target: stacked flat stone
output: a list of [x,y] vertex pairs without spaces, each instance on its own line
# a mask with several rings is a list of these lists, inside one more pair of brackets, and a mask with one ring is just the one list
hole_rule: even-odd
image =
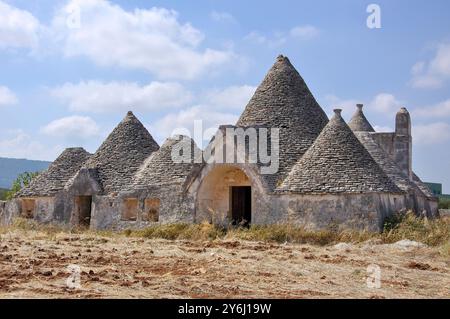
[[423,192],[419,189],[415,183],[411,182],[395,163],[373,138],[369,132],[354,132],[355,135],[361,143],[368,151],[372,157],[392,181],[403,191],[408,192],[413,191],[416,193],[423,195]]
[[273,190],[284,178],[293,166],[309,148],[328,122],[327,116],[315,99],[303,79],[290,62],[288,58],[280,55],[258,88],[236,124],[241,127],[250,127],[255,126],[280,129],[280,169],[278,174],[264,176],[269,186]]
[[98,175],[98,181],[103,190],[104,194],[118,193],[126,186],[130,184],[134,175],[146,158],[159,149],[158,145],[147,130],[138,119],[134,116],[132,112],[128,112],[126,116],[111,133],[92,157],[88,161],[85,166],[87,169],[95,169]]
[[311,147],[293,168],[286,179],[278,189],[278,191],[285,192],[308,194],[358,193],[369,193],[373,192],[388,193],[401,193],[401,191],[395,184],[383,171],[356,137],[341,116],[341,110],[335,110],[335,114]]
[[[158,151],[151,154],[145,161],[141,167],[136,173],[133,179],[132,185],[126,189],[130,191],[145,189],[151,187],[163,187],[167,185],[175,185],[173,184],[183,185],[191,174],[199,170],[202,165],[202,151],[198,148],[196,144],[190,137],[178,135],[167,139]],[[185,151],[184,155],[182,150]]]
[[35,178],[32,181],[29,185],[21,190],[15,197],[42,197],[53,196],[64,188],[64,186],[69,179],[76,173],[89,158],[92,155],[82,148],[67,148],[48,168],[47,170],[42,172]]
[[357,110],[353,116],[348,124],[350,128],[351,128],[353,132],[375,132],[374,128],[372,126],[365,116],[362,109],[364,105],[360,104],[357,104]]
[[408,192],[413,192],[417,194],[424,195],[420,188],[406,176],[389,156],[372,137],[371,133],[376,132],[364,114],[362,104],[358,104],[357,109],[350,122],[349,121],[349,126],[363,146],[366,148],[372,157],[393,182],[403,191]]

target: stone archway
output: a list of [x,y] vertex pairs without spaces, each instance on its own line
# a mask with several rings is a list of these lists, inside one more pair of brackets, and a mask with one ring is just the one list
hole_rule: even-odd
[[235,166],[226,164],[216,166],[208,172],[202,180],[197,192],[196,207],[196,222],[208,221],[208,222],[223,226],[227,226],[233,223],[239,223],[243,222],[250,223],[253,218],[255,207],[255,194],[256,190],[249,176],[241,169]]

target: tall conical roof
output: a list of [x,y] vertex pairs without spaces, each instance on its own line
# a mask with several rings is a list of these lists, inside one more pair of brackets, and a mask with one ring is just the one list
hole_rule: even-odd
[[119,192],[122,188],[130,183],[133,176],[139,167],[150,154],[159,149],[158,145],[147,130],[138,119],[134,116],[132,112],[128,112],[126,116],[110,134],[93,156],[89,160],[85,166],[88,168],[93,168],[97,169],[99,181],[103,189],[105,194]]
[[23,197],[54,196],[59,191],[63,189],[65,184],[82,166],[89,158],[92,155],[82,148],[66,148],[61,154],[48,168],[47,170],[42,172],[35,178],[32,181],[29,185],[21,190],[15,197]]
[[363,106],[363,104],[357,104],[357,109],[349,123],[349,127],[355,132],[365,131],[366,132],[375,132],[375,130],[374,129],[365,116],[362,110]]
[[200,168],[202,163],[202,151],[198,148],[196,144],[190,137],[178,135],[167,139],[158,151],[154,152],[146,159],[144,163],[134,176],[133,181],[129,190],[144,189],[151,186],[155,186],[179,184],[183,184],[191,173],[193,173],[196,168]]
[[327,123],[328,119],[324,111],[317,102],[303,79],[287,57],[280,55],[259,86],[237,122],[237,126],[245,127],[256,126],[261,126],[280,129],[280,172],[274,179],[275,183],[289,171],[292,166],[306,151],[310,147]]
[[280,191],[304,193],[356,193],[381,192],[400,193],[401,191],[389,178],[383,171],[356,137],[340,115],[341,110],[335,110],[335,114],[311,147],[293,168],[289,175],[279,188]]

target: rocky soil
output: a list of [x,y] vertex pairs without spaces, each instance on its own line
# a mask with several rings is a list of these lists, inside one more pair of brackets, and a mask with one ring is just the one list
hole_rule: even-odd
[[[0,298],[321,298],[450,298],[450,259],[437,249],[406,242],[387,245],[369,242],[356,245],[346,244],[325,247],[305,245],[277,244],[257,242],[229,241],[200,242],[172,241],[89,234],[72,234],[63,233],[51,235],[39,232],[14,230],[0,235]],[[376,289],[376,280],[372,276],[376,267],[368,265],[377,265],[380,270],[380,287]],[[76,284],[77,269],[80,269],[80,286],[74,285],[67,279],[74,278]]]

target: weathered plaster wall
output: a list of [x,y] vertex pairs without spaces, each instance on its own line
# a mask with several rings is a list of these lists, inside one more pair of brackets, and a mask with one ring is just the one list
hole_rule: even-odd
[[272,201],[274,203],[273,212],[264,222],[265,224],[276,223],[283,223],[303,226],[308,229],[328,229],[330,228],[343,229],[349,228],[354,229],[365,229],[371,231],[381,231],[384,219],[405,206],[405,197],[402,195],[372,193],[374,194],[353,194],[331,195],[298,195],[292,194],[279,196]]
[[37,198],[31,198],[35,200],[35,204],[34,219],[39,222],[42,223],[49,223],[53,221],[54,220],[55,198],[53,197],[41,197]]
[[[112,229],[116,230],[144,228],[156,224],[181,223],[194,223],[194,209],[195,205],[194,198],[188,194],[184,193],[180,185],[162,185],[162,187],[123,193],[116,197],[96,196],[94,201],[95,205],[91,219],[91,229]],[[159,199],[160,203],[159,208],[159,217],[157,222],[153,221],[146,221],[144,217],[145,207],[145,201],[151,199]],[[123,212],[126,208],[125,200],[130,198],[134,198],[138,200],[137,217],[135,221],[127,220],[123,220]]]
[[14,199],[9,201],[1,203],[2,208],[0,208],[0,224],[3,225],[10,225],[14,218],[19,217],[20,215],[20,208],[21,210],[20,202],[18,199]]
[[92,211],[96,210],[95,209],[96,197],[102,190],[96,179],[96,171],[93,169],[82,168],[70,182],[70,186],[64,189],[61,193],[57,195],[55,206],[56,206],[55,213],[55,220],[61,223],[66,223],[75,226],[79,224],[79,218],[75,198],[78,196],[92,196]]
[[383,132],[379,133],[371,133],[371,135],[374,139],[390,157],[393,161],[394,159],[394,141],[395,133],[386,133]]
[[189,192],[196,199],[195,206],[195,222],[199,223],[205,221],[226,227],[230,222],[230,202],[229,187],[234,186],[252,186],[252,224],[258,224],[261,217],[270,214],[270,209],[271,205],[267,193],[267,186],[263,182],[258,174],[258,168],[254,166],[246,164],[210,164],[205,166],[189,188]]
[[2,225],[7,224],[4,221],[5,217],[6,211],[5,212],[6,201],[0,201],[0,225]]

